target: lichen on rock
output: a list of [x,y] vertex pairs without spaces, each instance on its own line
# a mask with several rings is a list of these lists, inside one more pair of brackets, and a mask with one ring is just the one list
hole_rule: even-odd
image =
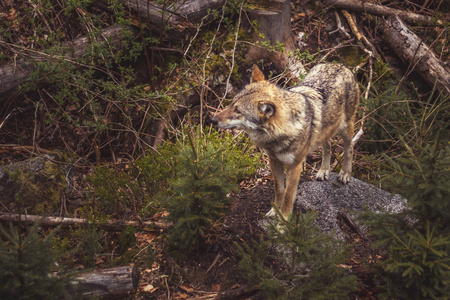
[[73,158],[59,151],[54,152],[22,161],[3,166],[0,166],[0,201],[10,212],[36,214],[43,215],[50,214],[56,210],[60,205],[62,196],[69,191],[70,183],[70,165],[73,160]]

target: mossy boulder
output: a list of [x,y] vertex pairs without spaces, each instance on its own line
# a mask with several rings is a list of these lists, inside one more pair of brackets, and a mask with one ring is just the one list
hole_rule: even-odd
[[0,202],[3,203],[3,211],[5,208],[10,212],[36,214],[43,215],[50,214],[55,211],[60,207],[61,200],[65,193],[67,193],[71,184],[71,164],[74,159],[57,150],[52,153],[3,166],[0,166]]

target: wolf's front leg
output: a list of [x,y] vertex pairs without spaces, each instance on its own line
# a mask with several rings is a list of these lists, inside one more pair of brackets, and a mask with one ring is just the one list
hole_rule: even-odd
[[[284,185],[285,178],[284,171],[284,167],[283,163],[276,158],[269,155],[269,162],[273,178],[274,176],[274,183],[275,199],[274,206],[280,211],[285,197],[285,183]],[[277,213],[275,209],[271,207],[271,210],[265,215],[268,217],[275,217]]]
[[291,216],[293,210],[293,206],[301,174],[303,167],[303,159],[300,163],[293,165],[287,167],[286,180],[286,190],[284,202],[281,208],[281,213],[284,218],[287,219]]

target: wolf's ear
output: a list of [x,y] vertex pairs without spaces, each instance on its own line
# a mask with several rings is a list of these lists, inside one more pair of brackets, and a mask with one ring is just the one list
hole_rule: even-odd
[[261,81],[264,81],[265,79],[264,75],[261,70],[260,70],[256,64],[254,64],[252,68],[252,74],[251,76],[250,83]]
[[274,104],[270,103],[263,103],[263,102],[258,105],[258,107],[259,111],[264,114],[267,118],[272,117],[270,116],[274,115],[276,109]]

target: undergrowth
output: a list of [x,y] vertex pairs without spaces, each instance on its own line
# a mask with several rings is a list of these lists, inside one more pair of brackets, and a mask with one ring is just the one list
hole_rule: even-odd
[[10,225],[9,231],[0,225],[0,294],[2,299],[62,299],[68,296],[68,286],[70,278],[69,274],[60,273],[56,275],[51,273],[55,268],[55,264],[58,258],[57,253],[54,248],[54,243],[53,238],[57,231],[53,230],[50,234],[43,236],[39,233],[39,222],[37,222],[26,232],[22,232],[18,227]]
[[450,234],[449,230],[450,220],[450,147],[448,116],[450,105],[448,96],[442,95],[434,96],[432,92],[426,101],[412,100],[393,101],[389,104],[391,115],[384,117],[390,121],[383,124],[391,126],[390,135],[395,136],[396,144],[395,154],[383,154],[384,164],[381,169],[383,187],[403,195],[408,201],[408,207],[403,212],[396,214],[389,212],[378,214],[367,211],[362,217],[372,229],[372,233],[378,238],[375,247],[384,247],[387,251],[387,258],[380,266],[380,275],[384,280],[382,287],[385,292],[382,297],[399,299],[444,299],[450,296],[449,284],[450,268]]
[[[333,237],[322,232],[314,222],[318,214],[310,212],[302,214],[297,214],[288,221],[283,219],[279,223],[268,219],[268,227],[267,238],[260,237],[259,241],[253,241],[250,245],[244,241],[243,245],[235,244],[242,258],[239,265],[245,277],[253,284],[263,291],[267,299],[343,299],[348,297],[348,293],[356,289],[356,277],[349,274],[347,270],[338,267],[347,260],[349,247],[344,245]],[[270,254],[270,248],[281,256],[281,270],[274,270],[269,264],[275,258]]]
[[[241,1],[228,1],[222,12],[214,10],[198,22],[198,33],[177,50],[162,37],[154,35],[146,25],[139,24],[137,37],[127,29],[131,23],[125,6],[113,0],[107,5],[112,14],[106,19],[92,1],[76,0],[6,1],[22,8],[28,14],[16,15],[9,9],[5,24],[0,30],[2,38],[0,62],[7,63],[10,57],[31,61],[35,69],[28,81],[14,97],[24,97],[15,109],[8,110],[16,98],[10,98],[0,111],[5,116],[11,113],[11,120],[0,126],[18,126],[2,136],[2,144],[23,143],[39,147],[61,147],[81,157],[83,161],[102,163],[119,155],[130,158],[131,162],[109,166],[97,166],[86,178],[92,188],[86,195],[86,205],[81,209],[82,215],[95,223],[105,222],[110,218],[148,218],[165,213],[175,225],[166,238],[172,248],[188,254],[213,241],[218,234],[229,204],[228,194],[237,190],[237,183],[253,175],[262,160],[246,138],[206,128],[205,122],[213,112],[211,106],[222,107],[244,80],[246,64],[244,57],[250,36],[235,19],[248,7]],[[387,260],[379,267],[387,298],[449,298],[449,185],[450,153],[448,131],[449,98],[434,91],[426,99],[410,84],[407,89],[398,89],[398,81],[387,64],[374,62],[375,80],[364,103],[366,136],[358,147],[376,157],[370,166],[380,170],[383,187],[402,194],[409,200],[409,209],[397,215],[368,213],[365,218],[378,240],[377,246],[385,248]],[[237,245],[243,258],[241,265],[249,280],[271,297],[298,298],[343,297],[354,288],[354,278],[336,266],[345,259],[346,251],[338,242],[319,232],[313,223],[314,215],[305,213],[285,223],[286,231],[280,234],[272,227],[269,242],[283,249],[285,254],[284,271],[278,273],[267,266],[269,244],[264,239],[250,244]],[[24,235],[12,227],[9,232],[2,229],[0,284],[20,293],[41,284],[44,289],[52,282],[59,290],[59,283],[48,276],[52,262],[52,246],[48,239],[38,237],[36,228]],[[95,226],[70,232],[71,241],[61,240],[59,248],[75,248],[85,267],[95,267],[101,257],[110,256],[110,263],[132,261],[129,249],[135,244],[133,229],[128,228],[120,235],[118,246],[108,240],[105,233]],[[67,58],[68,45],[63,42],[73,40],[83,34],[94,40],[88,53],[79,59]],[[102,30],[109,25],[120,25],[122,41],[119,45],[101,39]],[[321,58],[305,49],[294,54],[297,59],[312,64]],[[162,120],[167,141],[159,146],[153,132]],[[187,122],[179,111],[183,108],[190,111],[193,122]],[[283,44],[271,45],[263,42],[259,46],[283,50]],[[25,270],[21,260],[29,260],[34,270]],[[35,258],[29,244],[35,244],[37,253]],[[362,82],[368,83],[367,72],[362,73]],[[22,189],[22,195],[29,197],[32,193]],[[24,110],[30,118],[21,118]],[[182,126],[195,128],[179,130]],[[174,1],[163,1],[167,6]]]
[[91,210],[107,211],[117,215],[123,215],[129,213],[137,213],[144,217],[151,215],[161,209],[166,209],[169,213],[168,219],[176,224],[171,232],[169,242],[177,248],[184,250],[193,250],[201,240],[207,240],[210,232],[220,227],[220,220],[224,215],[229,204],[228,194],[237,190],[238,182],[253,175],[260,164],[260,155],[254,151],[251,143],[244,136],[234,136],[228,133],[219,134],[215,129],[197,129],[185,129],[178,137],[174,143],[167,142],[156,151],[152,151],[138,160],[127,170],[116,170],[103,167],[99,167],[86,179],[92,183],[94,190],[94,201],[91,201]]

